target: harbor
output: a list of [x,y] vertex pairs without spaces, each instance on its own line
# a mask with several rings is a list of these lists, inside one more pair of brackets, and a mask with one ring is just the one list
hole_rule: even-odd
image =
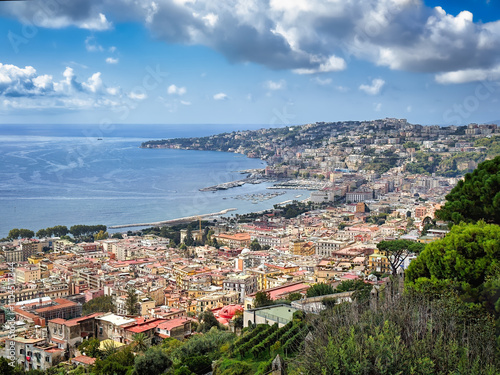
[[215,185],[198,189],[202,192],[207,192],[211,191],[214,192],[220,190],[226,190],[237,187],[242,186],[246,184],[259,184],[265,182],[269,182],[268,178],[262,176],[261,170],[256,169],[252,170],[239,171],[243,174],[247,174],[249,175],[245,178],[238,180],[227,182],[222,183]]

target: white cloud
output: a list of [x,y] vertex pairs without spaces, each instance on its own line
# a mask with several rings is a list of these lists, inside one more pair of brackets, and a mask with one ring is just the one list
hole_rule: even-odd
[[206,26],[212,27],[212,28],[216,25],[218,21],[218,17],[217,15],[213,13],[210,13],[206,15],[201,18],[205,21]]
[[382,88],[385,84],[385,80],[378,78],[377,79],[373,79],[371,85],[367,85],[363,84],[359,86],[359,89],[370,95],[375,95],[379,94]]
[[185,87],[179,87],[174,84],[171,84],[167,89],[167,93],[170,95],[177,95],[181,96],[185,94],[186,94],[187,90]]
[[380,112],[382,108],[382,103],[375,103],[373,104],[374,106],[374,111],[376,112]]
[[116,58],[109,57],[105,59],[106,63],[111,64],[116,64],[120,61],[118,60],[120,59]]
[[[252,62],[276,69],[288,69],[300,74],[313,74],[345,70],[351,59],[360,59],[393,69],[437,74],[436,81],[446,83],[468,82],[481,79],[500,63],[500,21],[486,22],[474,21],[472,13],[465,10],[454,16],[440,7],[430,8],[421,0],[360,0],[356,1],[292,0],[220,0],[216,2],[188,0],[139,1],[135,0],[103,0],[59,2],[48,17],[36,17],[41,8],[32,6],[32,2],[7,2],[2,7],[2,12],[22,20],[37,20],[36,27],[62,28],[71,26],[103,31],[112,27],[112,19],[144,22],[154,35],[169,43],[206,46],[224,55],[232,62]],[[100,45],[89,45],[90,50],[100,51]],[[492,79],[500,80],[492,72]],[[448,77],[446,73],[457,73]]]
[[129,98],[135,100],[143,100],[147,98],[147,95],[144,93],[142,93],[130,92],[128,95]]
[[332,79],[331,78],[327,78],[323,79],[319,77],[316,77],[312,80],[316,83],[322,86],[330,85],[332,83]]
[[109,47],[108,51],[111,53],[112,53],[116,52],[117,48],[116,46],[113,46]]
[[410,105],[408,106],[407,106],[406,110],[408,113],[412,112],[412,106]]
[[85,46],[87,51],[90,52],[101,52],[105,49],[102,46],[98,44],[94,36],[90,36],[85,39]]
[[96,93],[102,89],[103,85],[100,72],[96,72],[98,73],[95,73],[89,78],[87,82],[82,83],[82,86],[92,93]]
[[213,99],[218,101],[223,100],[227,100],[228,98],[228,97],[225,93],[221,92],[222,93],[218,93],[213,96]]
[[29,109],[42,111],[55,109],[66,110],[77,110],[85,108],[107,108],[119,105],[121,96],[119,87],[107,88],[103,81],[100,72],[93,73],[86,81],[81,82],[72,68],[66,67],[62,74],[62,80],[55,80],[52,75],[44,74],[38,74],[35,68],[31,66],[22,68],[12,65],[0,63],[0,99],[4,109],[8,110]]
[[91,18],[80,23],[79,22],[79,27],[85,29],[100,31],[103,31],[111,28],[112,24],[108,21],[106,17],[103,13],[99,13],[98,16]]
[[42,90],[46,91],[53,90],[53,77],[50,75],[41,75],[32,79],[32,81],[35,87]]
[[286,81],[282,79],[283,80],[277,81],[271,81],[273,80],[266,81],[264,85],[266,89],[274,91],[284,89],[286,86]]
[[192,103],[188,101],[185,101],[181,100],[180,102],[181,104],[186,106],[190,106]]
[[345,70],[347,66],[345,60],[336,56],[332,56],[325,60],[320,59],[316,56],[311,56],[311,63],[315,65],[319,63],[319,66],[313,68],[309,68],[305,69],[303,68],[297,69],[292,70],[298,74],[307,74],[324,73]]
[[120,90],[118,87],[110,87],[106,89],[106,91],[109,95],[113,95],[114,96],[119,94]]
[[335,87],[337,91],[338,90],[340,92],[345,92],[349,91],[349,88],[344,86],[339,86],[341,85]]
[[490,69],[469,69],[437,74],[435,78],[436,82],[443,84],[458,84],[471,82],[478,81],[493,81],[500,80],[500,64]]

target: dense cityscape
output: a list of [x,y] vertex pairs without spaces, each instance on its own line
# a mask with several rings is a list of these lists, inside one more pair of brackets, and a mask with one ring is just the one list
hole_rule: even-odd
[[[308,335],[315,332],[314,323],[323,328],[330,314],[340,314],[346,304],[373,311],[375,305],[397,307],[410,293],[425,293],[416,282],[427,273],[414,267],[404,278],[405,271],[431,243],[446,248],[446,241],[460,238],[460,230],[484,231],[485,222],[468,229],[456,224],[450,235],[450,222],[460,222],[445,201],[465,173],[481,168],[498,177],[499,157],[494,167],[480,167],[498,153],[500,137],[497,125],[452,126],[443,128],[408,124],[405,120],[385,119],[365,122],[327,123],[217,135],[198,139],[179,139],[146,142],[142,147],[168,147],[236,152],[268,161],[266,169],[252,171],[246,182],[274,181],[276,189],[310,189],[310,197],[282,203],[260,213],[210,216],[176,221],[160,226],[108,234],[106,225],[57,226],[38,230],[12,228],[2,244],[0,316],[6,353],[10,350],[20,368],[58,373],[58,369],[76,368],[70,373],[125,373],[133,367],[137,374],[159,367],[174,373],[278,373],[315,365],[307,360],[299,366],[297,362],[306,359],[313,344]],[[479,259],[496,258],[482,277],[493,277],[499,251],[497,242]],[[488,287],[493,299],[482,308],[494,316],[498,289],[495,283]],[[467,219],[498,223],[498,212]],[[440,277],[451,281],[450,287],[437,283],[433,288],[456,288],[452,276]],[[496,367],[494,360],[482,365],[479,373]],[[250,345],[252,337],[262,337],[263,347]],[[209,345],[202,353],[188,346]],[[214,189],[239,189],[226,183]],[[125,362],[115,369],[110,363],[119,359]],[[497,181],[490,199],[499,195]],[[498,227],[495,231],[491,240],[498,241]],[[477,329],[468,319],[467,329]],[[462,206],[462,215],[473,214]],[[145,355],[144,363],[133,356]],[[168,348],[159,354],[154,348]]]

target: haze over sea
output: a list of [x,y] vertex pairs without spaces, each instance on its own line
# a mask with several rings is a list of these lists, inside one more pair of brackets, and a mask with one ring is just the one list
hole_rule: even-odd
[[241,170],[265,167],[265,163],[258,159],[249,159],[242,155],[230,153],[163,149],[139,149],[141,142],[154,139],[203,136],[238,129],[256,129],[263,126],[242,125],[238,127],[225,125],[169,125],[162,126],[118,125],[101,129],[97,126],[83,125],[78,126],[46,125],[0,125],[0,238],[5,237],[11,228],[26,228],[34,231],[56,225],[95,224],[115,225],[153,222],[220,211],[229,208],[238,208],[232,214],[239,214],[271,208],[275,204],[303,195],[300,199],[306,198],[309,193],[302,191],[288,191],[283,195],[257,203],[233,197],[242,195],[274,192],[266,189],[272,183],[250,184],[224,191],[210,192],[199,192],[200,188],[243,178]]

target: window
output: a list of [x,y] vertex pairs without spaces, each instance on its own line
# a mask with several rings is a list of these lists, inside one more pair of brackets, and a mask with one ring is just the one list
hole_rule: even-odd
[[50,356],[46,356],[45,359],[46,362],[50,362]]
[[21,355],[25,353],[24,349],[20,349],[19,355],[20,353]]

